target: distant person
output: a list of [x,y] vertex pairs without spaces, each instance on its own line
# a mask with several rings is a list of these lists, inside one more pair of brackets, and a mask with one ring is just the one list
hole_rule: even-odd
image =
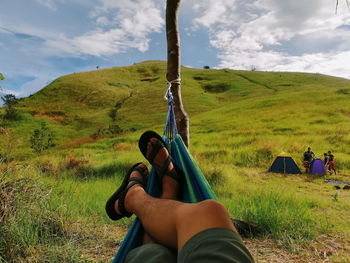
[[311,147],[308,147],[307,151],[305,152],[304,153],[303,158],[303,162],[305,169],[305,173],[309,173],[310,171],[310,167],[311,163],[313,160],[315,156],[313,152],[311,151]]
[[324,163],[325,171],[329,173],[330,173],[329,168],[329,157],[328,153],[324,153]]
[[329,161],[329,171],[331,175],[332,173],[332,169],[336,175],[336,172],[334,160],[334,156],[331,151],[328,151]]

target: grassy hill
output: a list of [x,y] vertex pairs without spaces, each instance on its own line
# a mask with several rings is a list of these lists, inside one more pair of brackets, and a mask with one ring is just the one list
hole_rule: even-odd
[[[264,238],[275,240],[278,248],[282,247],[293,254],[297,249],[309,248],[306,243],[318,242],[321,234],[336,237],[349,246],[350,193],[345,191],[335,191],[332,185],[323,184],[324,177],[307,175],[293,176],[268,174],[266,170],[276,155],[283,151],[291,153],[301,168],[301,154],[310,145],[319,158],[328,150],[333,150],[340,174],[333,178],[349,181],[350,159],[350,105],[350,80],[316,74],[277,72],[240,71],[224,69],[220,70],[203,70],[182,67],[182,94],[185,107],[190,116],[191,143],[190,150],[211,185],[234,217],[250,221],[264,229]],[[0,183],[29,177],[40,184],[34,187],[36,195],[31,195],[31,190],[26,191],[32,203],[19,206],[19,212],[28,211],[22,221],[17,219],[21,214],[12,212],[13,222],[19,223],[5,226],[6,240],[0,244],[14,249],[12,255],[19,255],[6,262],[17,261],[29,254],[35,262],[43,261],[43,254],[51,255],[50,262],[79,262],[79,250],[86,258],[95,259],[98,253],[93,250],[98,242],[107,252],[102,255],[112,256],[116,241],[122,240],[126,228],[132,221],[126,220],[113,226],[103,212],[104,203],[130,165],[144,159],[137,149],[137,141],[143,130],[152,129],[162,133],[168,103],[164,102],[166,63],[159,61],[147,61],[130,66],[98,70],[67,75],[57,79],[35,94],[20,100],[17,108],[21,114],[21,119],[16,121],[2,120],[0,127],[0,153],[8,155],[11,162],[0,164]],[[29,139],[35,129],[39,128],[42,121],[54,132],[56,146],[38,155],[31,150]],[[344,249],[332,251],[333,262],[349,262],[343,260],[349,251]],[[118,125],[122,131],[115,134],[108,133],[110,124]],[[113,124],[108,114],[113,109],[117,110],[116,119]],[[37,236],[39,225],[48,236]],[[269,259],[269,255],[256,253],[263,260]],[[29,234],[18,237],[21,229]],[[308,254],[316,262],[320,258]],[[16,248],[25,252],[15,254]],[[0,248],[0,258],[5,256]],[[57,234],[61,241],[56,243]],[[43,208],[47,213],[39,213]],[[96,233],[93,239],[90,232]],[[49,195],[46,189],[52,189]]]
[[[215,142],[219,149],[227,148],[227,155],[231,156],[234,148],[236,155],[233,161],[238,165],[245,165],[245,152],[254,148],[256,153],[267,154],[268,159],[282,151],[290,152],[298,157],[307,145],[312,145],[319,156],[328,149],[338,152],[338,161],[341,168],[350,168],[350,152],[349,148],[350,138],[348,134],[350,109],[348,102],[350,95],[350,80],[316,74],[219,70],[206,70],[182,68],[182,90],[185,107],[191,118],[191,131],[193,150],[209,147],[205,144],[197,145],[200,141]],[[97,70],[89,72],[76,73],[58,78],[40,91],[21,101],[18,108],[24,113],[21,121],[14,123],[9,122],[2,124],[16,131],[23,140],[23,147],[28,147],[28,138],[31,131],[38,126],[40,121],[46,121],[55,133],[58,147],[73,141],[82,142],[99,130],[106,128],[111,123],[107,113],[119,103],[121,107],[117,112],[117,124],[125,131],[130,131],[163,126],[167,105],[164,99],[166,66],[164,62],[150,61],[126,67]],[[251,160],[250,166],[266,166],[269,161],[259,156],[250,156]]]

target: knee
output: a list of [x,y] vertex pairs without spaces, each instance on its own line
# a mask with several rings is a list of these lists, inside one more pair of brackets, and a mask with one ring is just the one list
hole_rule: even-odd
[[228,213],[226,208],[220,202],[213,200],[207,200],[197,203],[191,204],[191,206],[188,206],[187,209],[183,210],[186,215],[185,217],[189,220],[197,219],[207,219],[211,217],[224,217],[228,216]]
[[225,206],[221,203],[215,200],[205,200],[196,204],[198,204],[198,210],[199,210],[205,214],[221,215],[228,215],[228,212]]
[[196,224],[196,230],[202,230],[210,228],[218,227],[233,228],[232,223],[228,212],[224,205],[217,201],[213,200],[206,200],[201,202],[193,204],[188,205],[182,209],[181,213],[178,214],[177,221],[180,225],[193,226],[193,224]]

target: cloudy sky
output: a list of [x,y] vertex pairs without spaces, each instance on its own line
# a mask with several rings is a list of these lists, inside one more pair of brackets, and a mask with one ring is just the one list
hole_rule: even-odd
[[[0,70],[7,79],[0,81],[2,89],[20,96],[26,96],[35,92],[59,76],[70,73],[96,69],[97,64],[100,68],[128,65],[145,60],[166,60],[165,24],[164,20],[165,0],[0,0]],[[345,0],[339,0],[338,14],[335,14],[335,0],[182,0],[180,12],[180,20],[182,51],[182,65],[201,68],[205,65],[215,68],[250,69],[254,66],[257,70],[270,71],[290,71],[315,72],[348,78],[350,79],[350,13]]]

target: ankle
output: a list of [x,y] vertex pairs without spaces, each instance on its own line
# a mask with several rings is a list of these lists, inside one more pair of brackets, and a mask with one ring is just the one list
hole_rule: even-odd
[[174,180],[170,179],[173,181],[167,180],[164,179],[169,179],[165,177],[164,176],[162,187],[162,198],[165,199],[170,199],[177,200],[178,198],[179,187],[178,183]]
[[129,212],[130,212],[134,213],[134,209],[133,207],[134,201],[140,199],[140,196],[145,192],[142,186],[140,185],[136,185],[129,189],[129,190],[125,197],[124,206],[125,204],[125,209]]

